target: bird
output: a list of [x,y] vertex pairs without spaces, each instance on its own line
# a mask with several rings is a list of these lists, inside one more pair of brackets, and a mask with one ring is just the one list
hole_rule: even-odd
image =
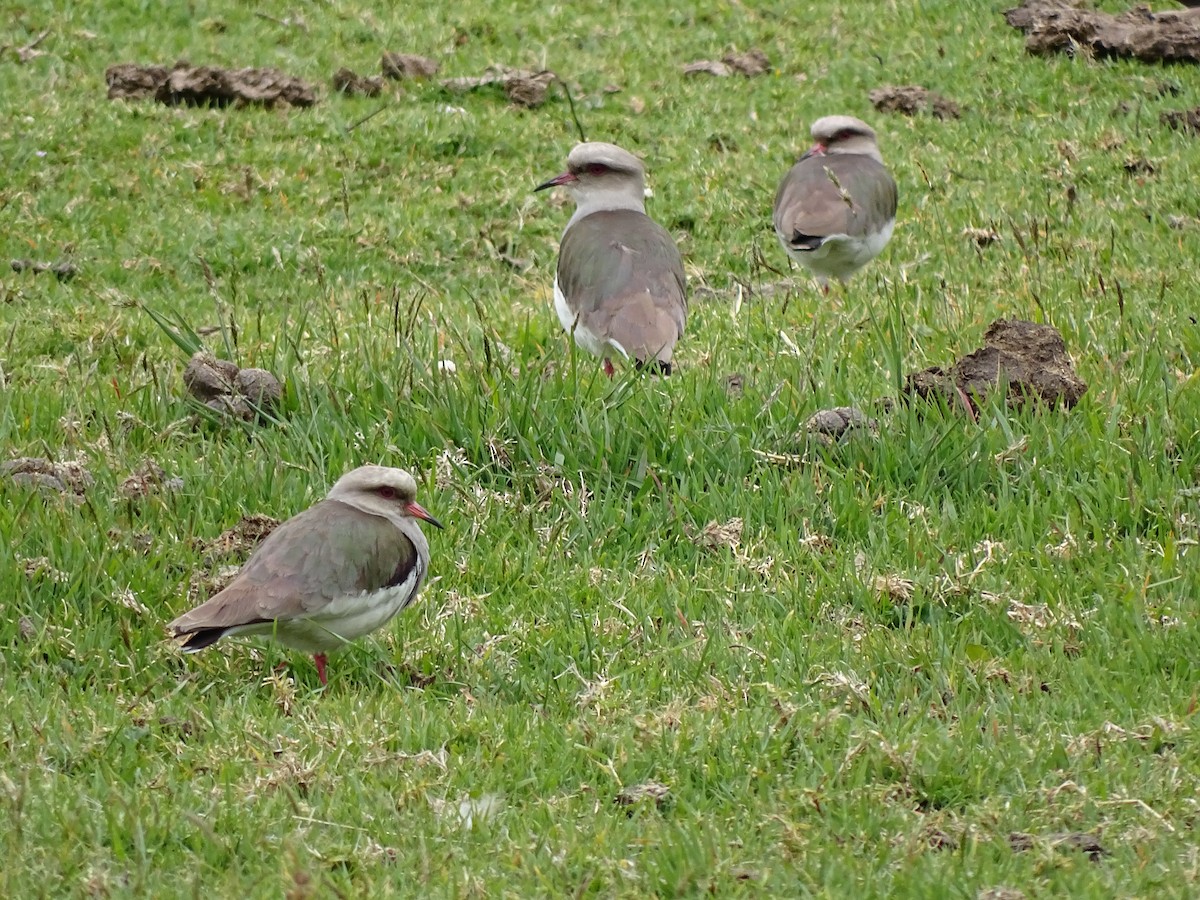
[[680,252],[669,232],[645,214],[644,165],[634,154],[608,142],[577,143],[567,157],[567,171],[536,186],[535,192],[564,185],[577,204],[561,238],[554,284],[554,306],[561,324],[579,346],[602,358],[604,371],[611,377],[614,373],[612,357],[632,358],[639,368],[649,366],[669,376],[674,349],[685,328],[687,316],[686,277]]
[[443,525],[416,501],[416,481],[406,470],[367,464],[342,475],[324,499],[281,524],[269,534],[226,588],[169,623],[168,629],[188,653],[205,649],[227,635],[265,635],[288,647],[313,654],[321,685],[327,685],[327,653],[384,625],[415,598],[429,569],[429,547],[417,519],[441,529]]
[[883,162],[874,130],[863,121],[847,115],[833,115],[820,118],[810,128],[815,143],[780,180],[772,213],[775,231],[788,254],[816,275],[819,284],[827,294],[830,278],[845,282],[883,250],[892,235],[897,207],[897,184]]

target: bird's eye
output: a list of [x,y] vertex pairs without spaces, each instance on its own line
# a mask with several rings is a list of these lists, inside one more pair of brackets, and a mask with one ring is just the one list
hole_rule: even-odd
[[376,489],[377,495],[386,500],[392,500],[396,499],[397,495],[396,489],[390,486],[381,486]]
[[601,175],[606,174],[609,170],[607,166],[597,163],[587,165],[586,172],[591,175]]

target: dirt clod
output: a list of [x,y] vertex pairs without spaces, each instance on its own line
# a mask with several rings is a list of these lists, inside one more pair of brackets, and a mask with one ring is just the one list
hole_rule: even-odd
[[305,82],[272,68],[250,68],[232,69],[210,66],[194,66],[184,60],[169,68],[159,65],[144,66],[128,63],[110,66],[105,73],[109,99],[152,99],[168,105],[215,106],[219,107],[257,105],[271,107],[278,105],[309,107],[318,102],[315,90]]
[[1123,168],[1128,175],[1152,175],[1158,170],[1153,162],[1143,157],[1128,157],[1123,164]]
[[238,523],[210,541],[197,541],[198,549],[208,560],[233,555],[246,556],[279,525],[279,520],[266,515],[253,514],[243,517]]
[[184,385],[192,396],[214,411],[247,421],[254,420],[260,411],[264,414],[272,413],[278,406],[283,396],[283,385],[271,372],[256,368],[239,369],[233,362],[220,359],[205,351],[200,351],[192,356],[183,374]]
[[698,534],[692,536],[692,541],[698,546],[712,550],[728,547],[736,551],[740,544],[744,526],[743,518],[735,517],[723,523],[716,520],[709,521]]
[[240,369],[237,373],[235,384],[237,391],[251,403],[261,408],[275,408],[282,399],[282,386],[278,379],[267,370],[252,367]]
[[446,79],[441,82],[442,86],[453,92],[465,92],[493,86],[499,86],[507,98],[516,105],[528,108],[534,108],[545,103],[549,87],[557,78],[556,74],[548,69],[536,72],[496,65],[487,67],[481,76]]
[[882,112],[896,112],[910,116],[926,110],[937,119],[959,119],[960,109],[957,103],[937,93],[917,85],[897,86],[885,85],[870,91],[868,97],[876,109]]
[[385,51],[381,59],[381,70],[384,77],[395,80],[416,79],[427,79],[436,75],[439,69],[439,63],[431,58],[418,55],[397,53]]
[[1018,889],[1005,886],[996,886],[981,890],[976,896],[976,900],[1026,900],[1026,894],[1022,891]]
[[878,430],[877,422],[855,407],[837,407],[818,411],[809,417],[805,427],[806,432],[820,442],[829,445],[844,440],[855,432],[863,432],[874,435]]
[[105,73],[109,99],[127,99],[131,100],[154,99],[159,89],[165,82],[170,71],[167,66],[157,65],[144,66],[132,63],[110,65]]
[[661,807],[669,796],[670,790],[668,785],[652,781],[644,783],[625,787],[615,796],[614,801],[618,806],[631,807],[647,801],[652,801],[655,806]]
[[377,97],[383,90],[383,76],[363,76],[346,67],[342,67],[336,71],[332,78],[334,90],[348,96],[354,96]]
[[1038,836],[1014,831],[1008,838],[1010,846],[1016,852],[1026,851],[1043,842],[1053,848],[1076,850],[1088,855],[1091,861],[1097,862],[1109,852],[1094,835],[1079,832],[1059,833]]
[[184,484],[182,477],[168,475],[158,463],[151,459],[145,459],[138,468],[122,481],[118,489],[119,494],[130,499],[142,498],[155,494],[173,492],[181,489]]
[[61,282],[67,282],[74,278],[78,271],[76,266],[66,261],[51,263],[22,258],[23,259],[12,259],[10,263],[12,270],[17,273],[26,272],[36,273],[51,272]]
[[722,57],[723,62],[736,72],[747,77],[754,77],[768,73],[770,69],[769,60],[763,51],[756,48],[752,48],[744,53],[737,53],[731,52]]
[[1200,107],[1187,110],[1175,110],[1163,112],[1160,116],[1162,123],[1175,130],[1183,131],[1195,135],[1200,135]]
[[215,357],[207,353],[201,352],[193,355],[188,364],[183,375],[184,384],[192,395],[203,401],[227,394],[236,392],[235,383],[239,370],[235,363]]
[[720,61],[706,60],[699,60],[683,65],[682,70],[685,75],[705,74],[717,77],[727,77],[733,74],[739,74],[749,78],[759,76],[770,72],[770,62],[764,52],[756,48],[740,53],[732,51],[724,55]]
[[94,482],[93,476],[80,461],[53,462],[44,458],[21,457],[0,463],[0,475],[8,476],[16,483],[51,489],[59,492],[83,495]]
[[929,827],[924,834],[924,838],[929,848],[936,851],[947,850],[957,850],[959,846],[959,841],[951,835],[935,827]]
[[967,227],[962,230],[963,236],[969,238],[978,248],[985,248],[1001,240],[1001,236],[998,231],[992,228]]
[[1005,12],[1006,22],[1026,34],[1026,51],[1034,55],[1087,53],[1101,58],[1133,58],[1146,62],[1200,62],[1200,18],[1181,12],[1152,12],[1142,4],[1118,14],[1080,8],[1079,0],[1026,0],[1021,5]]
[[937,366],[906,376],[905,395],[929,399],[935,397],[943,399],[952,407],[965,406],[973,417],[982,403],[998,386],[1005,385],[1007,403],[1014,407],[1022,406],[1032,398],[1050,407],[1072,408],[1087,390],[1087,386],[1077,375],[1060,333],[1053,327],[1020,320],[997,320],[984,333],[984,346],[959,360],[948,371]]

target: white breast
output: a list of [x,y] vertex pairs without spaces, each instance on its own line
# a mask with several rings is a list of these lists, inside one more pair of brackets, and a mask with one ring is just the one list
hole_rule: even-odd
[[310,653],[327,652],[374,631],[388,622],[415,597],[423,572],[422,567],[418,564],[404,581],[393,587],[336,598],[317,613],[274,623],[273,636],[284,645]]

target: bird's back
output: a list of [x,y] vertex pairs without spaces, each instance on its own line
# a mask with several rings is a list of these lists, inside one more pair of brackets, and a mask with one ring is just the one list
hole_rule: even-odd
[[563,237],[559,254],[558,286],[582,326],[602,339],[617,344],[626,355],[644,361],[655,359],[669,364],[674,346],[684,330],[687,316],[686,281],[681,255],[670,233],[643,213],[634,210],[614,210],[591,213],[574,222]]
[[413,580],[411,593],[414,597],[424,575],[423,565],[414,543],[388,520],[359,510],[339,501],[326,499],[282,524],[260,545],[230,585],[204,603],[169,623],[176,635],[196,634],[187,646],[195,650],[232,629],[245,631],[247,627],[316,616],[340,598],[372,593]]
[[[787,244],[803,244],[809,240],[838,234],[860,239],[879,229],[878,222],[894,220],[897,206],[897,186],[886,167],[870,156],[858,154],[808,155],[795,164],[780,183],[774,209],[775,229]],[[796,249],[813,249],[797,245]]]

